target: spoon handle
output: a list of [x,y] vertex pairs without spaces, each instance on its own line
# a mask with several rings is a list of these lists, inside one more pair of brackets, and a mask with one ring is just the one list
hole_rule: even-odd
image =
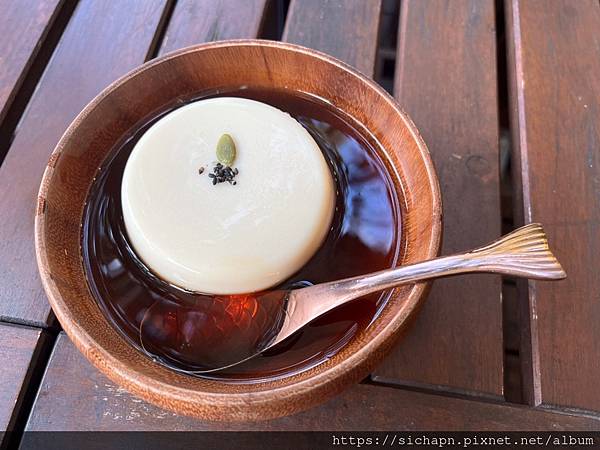
[[319,305],[310,304],[311,312],[315,316],[353,299],[375,292],[410,283],[436,278],[466,273],[481,272],[496,273],[538,279],[554,280],[563,279],[566,275],[560,264],[549,249],[547,238],[540,224],[534,223],[520,228],[488,245],[466,253],[442,257],[414,264],[314,286],[296,291],[309,304],[311,297],[319,299]]

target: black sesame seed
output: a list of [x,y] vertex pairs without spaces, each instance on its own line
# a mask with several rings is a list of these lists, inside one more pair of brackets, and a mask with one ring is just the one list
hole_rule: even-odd
[[225,166],[221,163],[215,163],[212,173],[209,173],[209,177],[212,179],[213,185],[219,184],[220,183],[227,182],[232,185],[236,185],[238,183],[234,179],[239,172],[237,168],[233,168],[229,166]]
[[202,174],[204,171],[205,170],[204,167],[200,167],[198,171],[199,174]]

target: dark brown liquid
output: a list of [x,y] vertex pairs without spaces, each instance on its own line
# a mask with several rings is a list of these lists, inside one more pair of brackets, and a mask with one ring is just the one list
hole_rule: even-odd
[[[120,195],[122,175],[128,156],[143,133],[158,119],[186,102],[179,101],[138,126],[108,157],[91,188],[85,211],[82,244],[88,282],[101,308],[115,326],[134,345],[149,354],[158,362],[180,371],[190,372],[202,370],[219,361],[207,361],[219,345],[239,348],[240,355],[249,351],[248,346],[259,346],[276,332],[282,320],[280,297],[249,295],[226,297],[205,295],[184,291],[157,278],[136,256],[129,244],[122,216]],[[388,268],[395,264],[400,248],[399,203],[383,161],[368,140],[363,137],[349,119],[330,106],[315,99],[282,91],[260,91],[244,89],[196,97],[237,96],[263,101],[291,114],[311,133],[328,160],[337,185],[337,202],[331,231],[319,250],[305,266],[278,288],[286,289],[335,280]],[[257,357],[229,369],[197,376],[241,381],[284,376],[305,370],[322,362],[338,351],[358,332],[369,325],[387,300],[388,293],[371,295],[338,308],[317,319],[288,339]]]

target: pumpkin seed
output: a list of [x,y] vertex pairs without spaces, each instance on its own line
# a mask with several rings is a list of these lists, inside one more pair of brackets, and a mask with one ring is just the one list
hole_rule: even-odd
[[236,157],[236,147],[234,142],[232,138],[229,134],[223,134],[220,138],[217,144],[216,151],[217,159],[225,166],[231,166]]

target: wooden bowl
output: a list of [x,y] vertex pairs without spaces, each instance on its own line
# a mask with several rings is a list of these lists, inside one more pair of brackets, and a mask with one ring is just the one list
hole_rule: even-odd
[[207,89],[247,85],[259,88],[284,88],[309,93],[325,99],[354,118],[381,146],[381,152],[402,202],[403,264],[435,257],[439,250],[441,234],[441,203],[438,182],[428,151],[412,122],[389,95],[374,82],[338,60],[313,50],[280,42],[239,40],[206,44],[184,49],[147,63],[114,82],[91,102],[77,117],[67,130],[52,154],[42,180],[35,219],[35,242],[41,279],[56,316],[76,346],[93,364],[115,382],[143,399],[175,412],[210,420],[233,421],[267,419],[291,414],[322,402],[347,386],[363,379],[388,352],[409,317],[423,300],[427,286],[423,283],[396,289],[380,316],[332,358],[311,369],[285,378],[245,384],[235,384],[190,377],[175,372],[153,362],[126,342],[102,314],[87,285],[81,255],[81,223],[86,196],[95,174],[107,154],[134,124],[179,97]]

